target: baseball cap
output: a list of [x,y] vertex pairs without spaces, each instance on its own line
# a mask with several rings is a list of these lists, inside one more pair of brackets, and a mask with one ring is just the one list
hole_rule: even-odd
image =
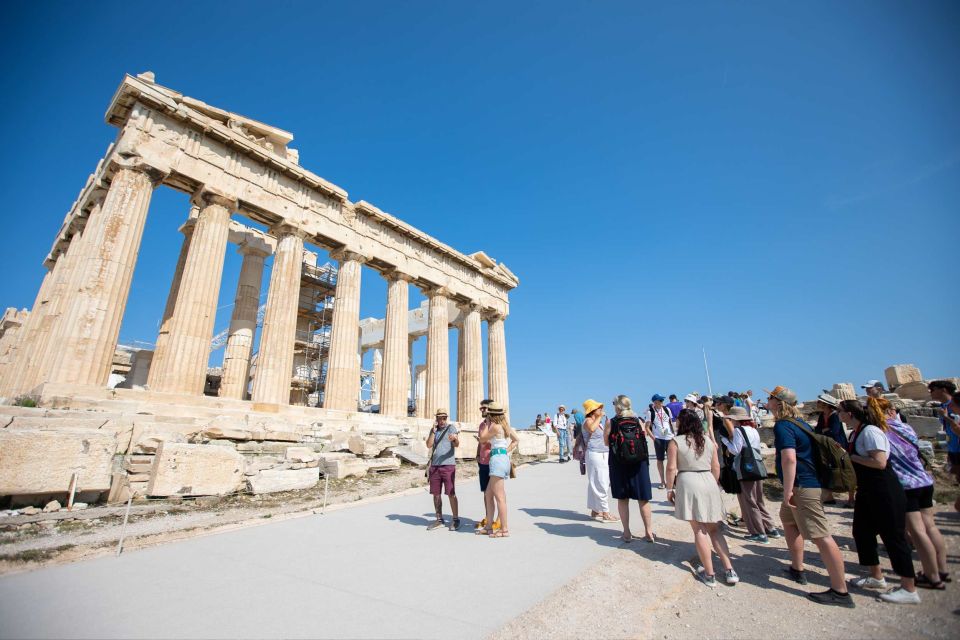
[[878,380],[870,380],[861,386],[862,389],[867,389],[877,387],[883,388],[883,384]]
[[735,404],[734,400],[729,396],[724,395],[719,397],[715,400],[715,404],[719,405],[734,406]]
[[654,402],[659,401],[661,402],[665,400],[663,396],[659,394],[656,394],[652,396],[651,401]]
[[777,385],[773,390],[764,390],[769,396],[782,401],[790,405],[797,405],[797,395],[790,389],[781,385]]

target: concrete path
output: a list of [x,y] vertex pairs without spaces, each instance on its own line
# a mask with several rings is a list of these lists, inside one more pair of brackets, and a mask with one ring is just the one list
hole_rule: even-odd
[[424,493],[196,539],[7,577],[0,579],[0,637],[142,638],[173,637],[363,637],[392,638],[427,637],[484,637],[540,601],[619,544],[619,524],[606,525],[590,520],[585,513],[585,481],[576,462],[560,465],[554,461],[522,467],[517,479],[508,481],[511,538],[493,539],[474,535],[473,524],[481,515],[481,498],[475,478],[458,487],[464,520],[460,532],[426,531],[432,512],[430,497]]

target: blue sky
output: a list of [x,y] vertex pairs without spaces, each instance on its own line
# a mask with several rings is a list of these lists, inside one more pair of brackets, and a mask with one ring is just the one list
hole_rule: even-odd
[[[807,398],[834,382],[881,378],[885,365],[915,362],[928,377],[960,374],[956,286],[960,236],[960,5],[954,2],[458,3],[420,2],[205,2],[164,4],[4,2],[0,10],[2,169],[0,181],[6,242],[0,306],[30,306],[42,275],[41,262],[71,202],[116,132],[102,117],[123,74],[153,70],[159,84],[293,132],[303,166],[467,253],[480,249],[504,262],[521,278],[506,325],[514,422],[525,423],[547,408],[626,393],[645,401],[652,393],[706,391],[701,348],[707,348],[715,392],[787,384]],[[186,196],[163,188],[155,193],[121,339],[153,341],[179,248],[177,227],[187,214]],[[383,316],[386,287],[374,271],[363,271],[362,316]],[[220,304],[231,303],[240,259],[229,251]],[[223,307],[216,327],[226,327],[231,309]]]

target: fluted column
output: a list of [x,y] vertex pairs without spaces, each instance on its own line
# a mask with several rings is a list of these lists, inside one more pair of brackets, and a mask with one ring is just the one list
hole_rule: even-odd
[[479,422],[481,418],[479,407],[483,397],[483,372],[481,316],[477,306],[472,304],[461,307],[464,319],[461,331],[463,345],[461,386],[458,391],[462,413],[458,415],[458,420],[471,423]]
[[163,175],[134,158],[112,160],[117,167],[105,198],[95,234],[79,265],[82,270],[78,290],[64,319],[66,329],[57,360],[50,373],[50,379],[55,382],[100,386],[105,386],[108,381],[146,219],[153,190]]
[[505,316],[495,313],[488,315],[488,380],[489,398],[503,405],[506,414],[509,420],[509,392],[507,374],[507,363],[504,324]]
[[410,384],[410,378],[408,360],[411,349],[408,337],[409,278],[396,272],[384,274],[388,281],[384,342],[383,367],[380,398],[380,413],[392,417],[407,417],[407,395]]
[[426,390],[426,365],[418,365],[415,367],[414,384],[414,392],[416,407],[416,413],[417,417],[424,418],[428,417],[428,412],[426,406],[426,400],[425,396]]
[[457,368],[456,372],[457,376],[456,381],[456,418],[459,422],[463,420],[464,406],[463,380],[464,370],[464,329],[462,323],[459,326],[455,325],[457,329]]
[[332,319],[330,347],[326,382],[324,392],[324,408],[346,411],[357,411],[360,388],[360,371],[358,355],[359,327],[359,303],[362,265],[365,261],[364,257],[351,251],[341,250],[330,254],[331,258],[339,261],[339,266]]
[[237,209],[237,201],[213,190],[203,188],[194,196],[200,209],[182,272],[182,281],[169,324],[169,334],[165,344],[166,353],[160,354],[162,370],[150,385],[151,391],[203,395],[227,244],[231,212]]
[[407,380],[407,396],[408,402],[415,402],[416,400],[415,390],[416,386],[414,356],[414,346],[418,337],[411,334],[408,338],[408,357]]
[[442,408],[448,410],[450,399],[449,345],[448,297],[446,289],[433,289],[426,292],[429,298],[426,393],[425,398],[427,416],[433,416],[436,411]]
[[281,224],[270,231],[277,237],[277,243],[266,305],[257,364],[252,391],[252,400],[257,403],[288,404],[292,374],[300,290],[300,280],[302,267],[304,231],[287,224]]
[[35,336],[37,326],[42,316],[40,310],[48,301],[54,278],[52,271],[54,265],[45,263],[46,272],[40,286],[32,307],[23,325],[18,332],[16,345],[14,351],[11,355],[11,361],[6,369],[2,383],[2,394],[13,399],[23,391],[22,381],[27,370]]
[[381,401],[382,377],[383,373],[383,351],[380,349],[374,349],[373,364],[373,382],[371,392],[371,404],[375,404],[379,405]]
[[219,392],[220,397],[228,398],[243,399],[246,391],[249,377],[250,362],[255,336],[264,264],[268,251],[265,243],[253,244],[246,242],[240,246],[239,251],[243,258],[225,352],[221,385]]
[[172,318],[177,302],[183,278],[183,273],[196,223],[196,218],[191,217],[178,229],[184,236],[167,299],[160,326],[148,375],[147,386],[152,389],[160,385],[161,380],[166,371],[164,360],[169,353],[168,344]]

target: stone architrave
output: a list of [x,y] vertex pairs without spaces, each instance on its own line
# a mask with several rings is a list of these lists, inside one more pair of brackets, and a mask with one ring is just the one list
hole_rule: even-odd
[[457,393],[461,399],[461,412],[458,416],[459,421],[474,424],[479,423],[481,419],[479,407],[483,397],[484,382],[483,376],[482,331],[482,321],[479,309],[476,305],[466,305],[461,308],[463,315],[463,324],[460,331],[463,336],[462,372],[461,386]]
[[288,404],[294,356],[293,348],[296,335],[297,313],[299,303],[304,233],[300,229],[284,223],[272,230],[277,242],[264,318],[258,359],[252,392],[252,402],[278,405]]
[[442,289],[432,289],[426,292],[429,299],[429,315],[427,353],[427,375],[425,401],[427,418],[433,416],[437,410],[442,408],[449,411],[450,398],[449,344],[448,291]]
[[202,395],[204,389],[227,244],[231,213],[237,209],[237,200],[208,188],[202,188],[195,196],[200,209],[182,272],[182,279],[186,286],[180,286],[169,325],[169,335],[164,345],[167,353],[159,354],[163,371],[158,371],[158,378],[150,386],[152,391],[198,395]]
[[102,207],[96,233],[78,265],[82,271],[79,286],[68,313],[64,317],[64,341],[59,347],[59,356],[50,373],[50,380],[54,382],[103,387],[108,381],[146,219],[153,190],[163,177],[161,173],[135,158],[117,158],[112,161],[116,168]]
[[362,265],[366,258],[354,252],[346,250],[331,252],[330,257],[340,262],[334,302],[326,383],[324,391],[324,408],[345,411],[357,411],[360,388],[360,365],[358,357],[359,331],[359,303]]
[[162,375],[165,371],[164,359],[169,352],[167,345],[170,329],[170,324],[176,305],[182,281],[183,272],[196,222],[196,218],[192,216],[178,229],[184,235],[162,318],[154,351],[154,355],[148,375],[147,387],[152,387],[159,384]]
[[57,430],[25,428],[0,430],[0,495],[64,492],[68,490],[73,474],[78,473],[78,491],[104,491],[110,488],[113,458],[117,448],[117,432],[94,429],[61,429]]
[[225,495],[235,491],[243,484],[245,465],[243,456],[233,449],[220,446],[166,442],[161,442],[151,469],[147,493],[151,496],[192,495]]
[[380,413],[392,417],[405,417],[407,413],[409,383],[410,377],[408,367],[409,350],[408,331],[408,321],[409,287],[407,278],[395,271],[385,275],[388,281],[388,289],[384,339],[383,369],[380,392]]
[[252,353],[256,330],[256,324],[265,258],[269,254],[265,243],[256,243],[246,242],[238,249],[243,258],[225,352],[221,385],[219,393],[220,397],[243,399],[247,390]]
[[507,362],[504,323],[505,317],[496,313],[488,315],[488,381],[489,397],[503,406],[507,418],[509,421],[509,391],[507,375]]

